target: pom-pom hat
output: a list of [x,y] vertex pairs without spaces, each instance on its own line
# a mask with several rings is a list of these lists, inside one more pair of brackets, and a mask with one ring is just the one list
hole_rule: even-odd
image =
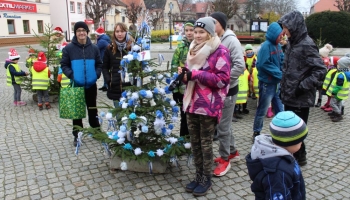
[[328,44],[324,44],[326,45],[320,49],[319,50],[319,54],[323,57],[328,57],[330,52],[334,49],[333,48],[332,45]]
[[105,29],[104,31],[103,27],[99,27],[95,32],[96,35],[101,35],[105,34]]
[[56,33],[63,34],[63,31],[61,27],[55,27],[54,29],[54,33]]
[[14,48],[11,48],[9,52],[8,51],[9,57],[9,59],[12,60],[19,59],[20,57],[20,56]]
[[282,111],[277,114],[272,120],[270,124],[270,130],[272,138],[273,141],[276,145],[285,147],[295,145],[303,141],[306,137],[308,133],[308,129],[304,121],[292,111]]

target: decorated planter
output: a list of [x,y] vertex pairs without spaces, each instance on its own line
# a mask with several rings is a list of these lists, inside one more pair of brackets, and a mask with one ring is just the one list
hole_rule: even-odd
[[[134,160],[130,161],[124,161],[124,168],[126,163],[126,169],[122,169],[123,170],[125,170],[137,172],[144,172],[149,173],[150,171],[150,166],[149,168],[150,163],[140,163],[137,161]],[[152,172],[150,173],[156,174],[161,173],[165,173],[167,168],[167,166],[169,165],[158,158],[152,162]],[[123,161],[121,158],[116,156],[112,156],[110,160],[110,169],[112,170],[121,169],[121,165],[121,164]]]

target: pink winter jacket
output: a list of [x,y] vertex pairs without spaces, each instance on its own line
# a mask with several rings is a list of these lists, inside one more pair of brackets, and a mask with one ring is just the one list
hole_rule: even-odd
[[230,78],[230,69],[231,63],[229,50],[224,46],[221,43],[217,50],[211,54],[208,58],[206,63],[201,69],[197,70],[192,70],[191,80],[196,82],[189,106],[187,108],[186,112],[195,114],[211,116],[212,117],[217,117],[218,123],[222,115],[222,110],[224,103],[225,98],[229,88]]

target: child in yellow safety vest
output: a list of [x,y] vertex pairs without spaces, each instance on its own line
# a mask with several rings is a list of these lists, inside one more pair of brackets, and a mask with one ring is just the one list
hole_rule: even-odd
[[30,48],[28,51],[28,53],[29,53],[27,58],[26,59],[26,66],[29,70],[33,65],[33,63],[37,60],[36,55],[36,53],[34,49]]
[[26,102],[22,101],[21,100],[21,92],[22,90],[20,85],[22,81],[23,81],[22,76],[27,76],[29,73],[21,70],[19,64],[18,66],[18,62],[20,58],[20,56],[15,49],[11,48],[9,54],[9,60],[11,61],[7,66],[7,86],[11,86],[12,85],[14,89],[14,106],[22,106],[27,104]]
[[[57,79],[57,82],[61,84],[59,85],[64,88],[65,88],[66,86],[67,88],[70,83],[70,79],[68,77],[63,74],[61,67],[59,67]],[[62,49],[69,43],[65,42],[63,43],[62,43],[60,51],[57,52],[56,55],[57,56],[60,58],[62,58]]]
[[[238,118],[240,117],[236,115],[239,113],[248,114],[249,112],[249,110],[247,108],[247,102],[249,87],[249,73],[247,69],[245,69],[243,73],[243,74],[240,75],[239,79],[238,92],[236,101],[236,105],[234,113],[234,118]],[[240,109],[242,104],[242,112]]]
[[[250,44],[246,44],[248,45],[245,45],[244,59],[246,64],[246,67],[250,75],[252,75],[252,71],[255,66],[257,58],[253,50],[253,46]],[[256,99],[256,94],[253,89],[253,86],[248,81],[249,87],[249,91],[248,96],[252,98],[252,99]]]
[[330,105],[331,106],[333,111],[329,114],[330,117],[333,122],[338,122],[342,120],[343,118],[341,113],[342,107],[342,101],[348,98],[349,94],[350,81],[350,73],[349,69],[350,65],[350,53],[345,56],[339,59],[337,65],[337,71],[333,80],[327,91],[327,95],[332,97],[331,98]]
[[[330,56],[329,59],[328,71],[324,80],[322,87],[322,94],[325,95],[332,82],[337,71],[337,63],[340,58],[336,56]],[[331,112],[332,110],[330,103],[331,97],[327,95],[327,102],[320,108],[322,109],[326,112]],[[326,62],[325,64],[327,65]]]
[[39,52],[38,55],[37,61],[34,62],[33,65],[31,72],[32,76],[32,90],[36,90],[38,103],[39,110],[43,110],[43,100],[45,101],[45,105],[46,109],[50,109],[51,107],[49,100],[48,85],[49,87],[50,81],[50,71],[46,63],[47,61],[46,57],[44,52]]

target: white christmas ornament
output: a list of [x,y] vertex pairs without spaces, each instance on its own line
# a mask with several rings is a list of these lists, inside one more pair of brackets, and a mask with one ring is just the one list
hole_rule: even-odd
[[178,140],[179,139],[172,137],[167,138],[165,139],[172,144],[175,144]]
[[108,112],[106,115],[106,118],[107,120],[112,118],[112,116],[113,118],[112,113]]
[[129,90],[126,94],[128,98],[129,97],[130,98],[132,94]]
[[138,51],[142,48],[138,45],[135,45],[132,47],[132,51]]
[[156,134],[159,135],[162,133],[162,130],[158,128],[156,129],[157,128],[154,129]]
[[171,99],[170,104],[171,106],[175,106],[176,105],[176,101],[172,100]]
[[136,138],[140,136],[138,135],[142,132],[138,129],[135,131],[134,132],[134,137],[136,137]]
[[147,90],[146,93],[146,98],[150,98],[149,99],[153,98],[153,93],[149,90]]
[[121,97],[120,100],[120,102],[125,102],[126,100],[126,98],[125,97]]
[[142,125],[146,125],[147,123],[147,118],[144,116],[140,116],[139,118],[141,119],[142,123]]
[[164,151],[160,149],[159,148],[156,152],[156,153],[160,158],[164,153]]
[[123,144],[125,142],[125,138],[119,138],[117,141],[118,144]]
[[190,149],[191,147],[191,143],[185,143],[184,146],[186,149]]
[[127,123],[128,119],[128,117],[124,117],[126,116],[122,117],[121,122],[123,123]]
[[150,101],[150,106],[153,107],[157,104],[155,103],[154,99],[153,99],[151,100]]
[[128,107],[128,103],[124,102],[122,105],[123,110],[124,109]]
[[118,137],[121,138],[125,138],[126,134],[126,132],[119,131],[118,133]]
[[133,55],[131,54],[129,54],[123,57],[124,59],[125,57],[130,61],[134,60],[133,59]]
[[123,161],[124,162],[121,162],[120,166],[121,170],[125,170],[124,171],[128,169],[127,167],[127,163]]
[[164,77],[162,74],[159,74],[157,78],[160,80],[161,79]]
[[165,90],[162,88],[161,88],[157,91],[159,91],[159,94],[164,95],[165,94]]
[[135,155],[140,155],[142,152],[140,148],[136,148],[134,151]]
[[133,92],[131,98],[135,100],[139,99],[139,94],[137,92]]

